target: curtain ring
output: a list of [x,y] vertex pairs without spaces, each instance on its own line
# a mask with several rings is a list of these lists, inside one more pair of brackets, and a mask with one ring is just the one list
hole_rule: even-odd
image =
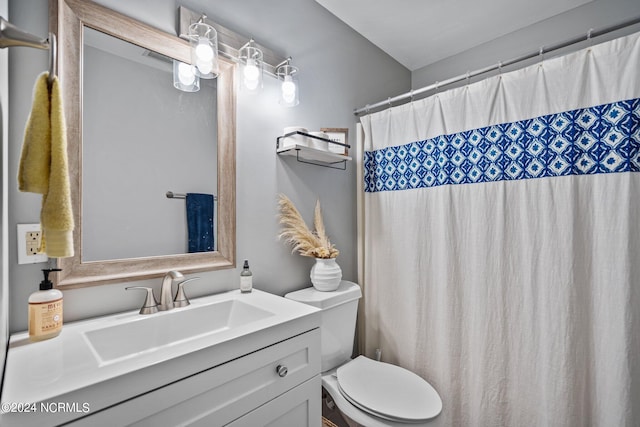
[[593,28],[590,28],[587,33],[587,40],[586,38],[589,47],[592,47],[593,43],[592,42],[592,34],[594,30]]
[[436,94],[438,93],[439,87],[439,81],[436,81],[435,84],[435,89],[434,89]]
[[366,104],[365,106],[365,110],[366,114],[369,114],[370,110],[370,104]]
[[391,97],[388,97],[387,102],[387,103],[391,108],[392,104],[391,101]]
[[544,60],[544,46],[541,46],[539,50],[540,63],[541,65]]
[[414,89],[410,90],[410,101],[413,102],[414,100],[414,90],[412,90]]
[[470,77],[470,72],[471,71],[467,70],[466,75],[466,83],[467,87],[469,85]]
[[498,69],[500,76],[502,73],[502,61],[499,61],[498,64]]

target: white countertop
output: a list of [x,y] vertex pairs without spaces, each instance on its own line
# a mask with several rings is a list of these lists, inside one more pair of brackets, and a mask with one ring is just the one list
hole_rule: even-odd
[[[254,289],[251,293],[241,294],[238,290],[191,300],[191,306],[145,316],[133,311],[64,325],[62,332],[58,337],[40,342],[29,342],[27,331],[13,335],[10,340],[2,396],[2,405],[41,402],[75,402],[81,405],[88,404],[93,412],[222,363],[277,342],[318,327],[320,323],[320,311],[312,307]],[[170,316],[174,312],[229,299],[234,298],[256,305],[275,314],[261,320],[210,335],[204,334],[172,345],[168,345],[130,357],[106,363],[100,361],[86,338],[85,332],[113,325],[139,321],[148,316]],[[46,423],[40,425],[55,425],[78,417],[85,414],[55,413],[45,417]],[[40,418],[30,414],[0,414],[1,425],[19,424],[20,419],[29,416]]]

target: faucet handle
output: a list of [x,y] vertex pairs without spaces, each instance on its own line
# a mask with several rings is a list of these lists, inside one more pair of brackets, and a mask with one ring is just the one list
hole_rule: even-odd
[[157,305],[157,301],[156,301],[153,293],[153,289],[149,287],[134,286],[130,287],[127,287],[124,289],[129,290],[135,289],[142,290],[146,290],[147,294],[143,305],[141,308],[139,313],[143,315],[156,313],[158,310]]
[[176,295],[174,301],[174,307],[184,307],[189,305],[190,303],[185,293],[183,287],[187,283],[201,278],[199,277],[195,277],[183,281],[178,284]]

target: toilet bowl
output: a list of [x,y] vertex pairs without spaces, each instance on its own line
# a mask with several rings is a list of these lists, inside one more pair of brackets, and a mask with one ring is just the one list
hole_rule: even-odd
[[[442,402],[437,392],[430,384],[408,370],[386,363],[374,361],[363,356],[360,356],[336,369],[322,375],[323,386],[351,427],[359,426],[372,427],[399,426],[428,426],[428,422],[441,412]],[[348,372],[338,372],[347,368]]]
[[351,427],[359,426],[370,427],[394,427],[427,426],[430,420],[436,417],[442,410],[442,401],[436,390],[426,381],[417,375],[401,367],[359,356],[351,360],[358,300],[361,296],[360,286],[343,280],[337,290],[330,292],[322,292],[309,288],[287,294],[286,298],[314,306],[322,310],[321,317],[322,385]]

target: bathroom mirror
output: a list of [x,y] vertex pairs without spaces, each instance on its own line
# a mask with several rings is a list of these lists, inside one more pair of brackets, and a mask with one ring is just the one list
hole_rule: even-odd
[[[83,30],[82,184],[82,257],[87,262],[189,253],[189,240],[193,251],[215,250],[216,238],[217,203],[212,203],[212,236],[203,247],[196,246],[189,234],[185,193],[200,193],[212,198],[217,194],[217,144],[216,79],[200,79],[198,92],[186,92],[176,89],[173,84],[173,59],[85,26]],[[166,197],[167,190],[182,196]],[[197,223],[192,223],[192,235],[197,231]],[[209,217],[202,214],[202,219],[208,223]]]
[[[184,273],[235,267],[235,117],[234,64],[220,57],[220,74],[216,80],[203,82],[203,95],[215,96],[211,109],[203,112],[197,117],[174,122],[175,126],[193,127],[201,124],[193,136],[166,130],[153,133],[154,144],[146,147],[137,141],[121,144],[123,152],[113,151],[120,141],[115,132],[107,139],[95,138],[99,133],[133,126],[138,122],[144,127],[172,117],[171,109],[177,121],[186,105],[194,102],[193,93],[180,93],[168,78],[173,100],[151,103],[163,110],[153,119],[145,107],[144,114],[140,113],[125,126],[117,121],[118,111],[110,113],[95,108],[88,96],[96,96],[96,91],[82,83],[97,76],[87,76],[83,64],[89,55],[95,58],[95,44],[116,42],[125,44],[128,50],[139,50],[156,61],[155,68],[163,68],[162,62],[177,60],[190,63],[188,42],[92,2],[79,0],[50,0],[51,31],[58,35],[58,73],[64,97],[67,132],[70,180],[75,223],[74,238],[75,257],[58,259],[58,267],[62,269],[54,278],[57,287],[67,288],[160,277],[170,270],[178,270]],[[165,191],[207,193],[215,194],[214,217],[215,251],[184,253],[185,199],[167,199]],[[122,173],[122,165],[114,160],[126,157],[130,164],[140,162],[140,170],[147,170],[157,176],[170,175],[171,164],[150,166],[162,157],[174,158],[175,162],[192,162],[197,172],[188,173],[181,163],[182,172],[195,178],[190,184],[171,177],[159,187],[153,187],[160,179],[145,180],[132,177],[113,176]],[[170,234],[177,234],[178,246],[158,250],[160,240]],[[108,242],[102,231],[116,228],[126,232],[114,242]],[[159,221],[159,210],[163,207],[174,214],[173,224]],[[143,194],[159,204],[145,208],[135,204]],[[101,93],[113,95],[121,89],[103,87]],[[118,192],[125,188],[127,197],[117,197]],[[156,228],[142,232],[149,223],[154,224]],[[193,158],[185,157],[188,152],[197,153],[202,150]],[[128,132],[144,135],[145,129]],[[111,150],[108,155],[101,152],[101,147]],[[110,195],[106,198],[104,187],[109,187]],[[137,242],[136,229],[142,237]],[[106,210],[112,214],[98,216]],[[137,214],[142,220],[132,221]],[[102,58],[109,63],[117,60]],[[155,92],[167,91],[166,86]],[[128,77],[121,76],[110,83]],[[120,185],[128,181],[130,187]],[[176,158],[175,152],[184,154]],[[151,220],[144,223],[145,216]]]

